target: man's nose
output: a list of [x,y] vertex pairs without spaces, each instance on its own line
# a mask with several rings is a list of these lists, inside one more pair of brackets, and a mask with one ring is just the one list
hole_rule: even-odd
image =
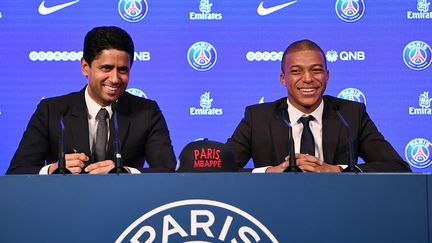
[[307,71],[305,71],[303,81],[306,82],[311,82],[312,80],[312,76],[311,72]]
[[118,83],[120,80],[119,75],[120,77],[120,74],[118,70],[114,69],[113,69],[110,74],[110,81],[114,83]]

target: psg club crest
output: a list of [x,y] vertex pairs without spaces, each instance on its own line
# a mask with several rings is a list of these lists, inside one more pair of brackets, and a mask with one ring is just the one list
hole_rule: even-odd
[[192,68],[193,67],[195,70],[200,71],[206,71],[211,69],[215,64],[217,60],[217,55],[216,50],[210,43],[202,41],[198,42],[197,42],[190,47],[187,54],[188,61]]
[[357,102],[362,103],[366,105],[366,99],[364,95],[360,90],[353,88],[346,88],[339,93],[337,97],[343,99]]
[[146,1],[147,0],[120,0],[118,4],[118,11],[121,17],[125,20],[129,22],[136,22],[140,21],[147,15],[148,11],[148,5]]
[[430,152],[431,147],[431,143],[427,140],[422,138],[415,138],[408,143],[405,149],[405,156],[410,165],[416,168],[423,169],[430,166],[432,163],[432,158]]
[[170,243],[183,242],[194,243],[217,242],[221,243],[226,242],[255,242],[280,243],[266,226],[253,216],[241,209],[225,203],[217,201],[202,199],[190,199],[188,200],[176,201],[158,207],[142,215],[128,226],[115,241],[116,243],[131,242],[163,242]]
[[126,90],[127,93],[128,91],[128,93],[138,97],[145,98],[147,98],[147,96],[142,90],[135,88],[130,88]]
[[431,63],[431,58],[432,52],[431,48],[427,43],[420,41],[412,41],[404,48],[403,55],[403,59],[406,65],[410,68],[414,70],[423,70],[427,68]]
[[335,11],[339,18],[346,22],[355,22],[359,20],[363,15],[365,11],[365,5],[363,1],[364,0],[337,0],[335,6]]

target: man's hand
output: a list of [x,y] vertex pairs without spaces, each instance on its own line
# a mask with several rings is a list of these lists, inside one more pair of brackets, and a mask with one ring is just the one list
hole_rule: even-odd
[[[65,161],[66,169],[68,169],[73,174],[79,174],[85,166],[85,164],[89,159],[90,158],[83,153],[75,153],[73,154],[65,154]],[[50,165],[48,169],[48,174],[52,174],[54,170],[58,169],[58,162]]]
[[296,155],[296,159],[297,165],[299,168],[305,172],[341,172],[341,167],[334,165],[327,164],[319,158],[311,155],[297,153]]
[[[297,165],[302,171],[307,172],[341,172],[342,168],[336,165],[331,165],[326,163],[320,159],[311,155],[297,153],[296,156],[296,161]],[[285,171],[285,170],[289,165],[289,156],[285,156],[285,161],[276,166],[270,167],[267,168],[266,173],[279,173]]]
[[276,166],[268,167],[265,172],[266,173],[279,173],[284,172],[287,167],[289,166],[289,162],[287,161],[285,161]]
[[85,168],[85,172],[86,172],[90,174],[107,174],[110,170],[114,168],[115,166],[114,162],[111,160],[106,160],[104,161],[97,162],[89,165]]

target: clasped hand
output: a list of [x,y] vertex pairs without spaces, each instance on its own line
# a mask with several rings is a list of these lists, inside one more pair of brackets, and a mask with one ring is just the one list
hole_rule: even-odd
[[[94,174],[106,174],[115,167],[113,160],[106,160],[90,164],[87,167],[86,165],[89,160],[89,157],[83,153],[74,153],[72,154],[65,154],[65,160],[66,168],[73,174],[78,174],[82,172],[84,168],[85,173]],[[50,165],[47,172],[51,175],[54,170],[58,168],[58,162]]]
[[[295,153],[296,161],[297,165],[302,171],[307,172],[341,172],[341,167],[340,167],[336,165],[331,165],[326,163],[319,158],[308,154]],[[284,161],[280,164],[279,165],[267,168],[266,173],[276,173],[285,171],[286,167],[287,169],[289,165],[289,156],[286,156]]]

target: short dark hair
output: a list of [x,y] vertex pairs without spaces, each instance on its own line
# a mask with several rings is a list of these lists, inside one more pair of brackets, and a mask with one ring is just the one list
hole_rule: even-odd
[[284,71],[284,67],[285,59],[287,54],[290,53],[307,50],[312,50],[321,52],[323,56],[325,64],[325,68],[327,68],[327,64],[326,57],[323,51],[319,45],[312,41],[307,39],[302,39],[304,40],[299,40],[292,43],[287,47],[283,54],[281,64],[281,69],[283,73]]
[[124,51],[128,53],[130,57],[130,62],[132,66],[134,55],[134,44],[129,34],[124,30],[118,27],[114,26],[102,26],[94,28],[87,33],[84,39],[83,58],[90,66],[93,61],[103,50],[110,49],[114,49]]

